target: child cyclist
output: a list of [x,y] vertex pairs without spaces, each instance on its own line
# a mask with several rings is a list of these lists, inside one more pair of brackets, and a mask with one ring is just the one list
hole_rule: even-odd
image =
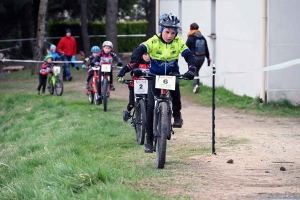
[[[121,66],[123,65],[121,60],[112,50],[113,46],[112,42],[108,41],[104,41],[102,45],[102,49],[92,61],[90,62],[91,66],[94,66],[99,63],[99,65],[106,64],[112,64],[113,59],[117,60],[117,66]],[[97,87],[98,93],[99,91],[97,99],[100,99],[100,104],[102,99],[101,92],[101,83],[99,80],[99,83]],[[110,83],[111,83],[110,87],[113,92],[115,89],[115,87],[113,85],[113,76],[112,69],[111,67],[110,78]]]
[[[150,72],[157,75],[174,75],[179,74],[178,58],[181,53],[188,65],[188,71],[184,75],[185,79],[194,80],[194,75],[196,63],[196,58],[186,45],[181,37],[177,36],[178,30],[180,27],[180,22],[176,15],[168,14],[161,15],[158,23],[160,27],[160,33],[147,40],[132,52],[130,65],[133,69],[134,75],[138,77],[142,75],[142,71],[138,68],[141,56],[146,52],[149,53],[151,62],[150,67]],[[153,153],[153,119],[154,99],[154,95],[156,96],[160,95],[160,89],[155,89],[155,80],[149,80],[148,95],[146,123],[146,132],[147,132],[145,148],[145,153]],[[175,90],[170,92],[171,98],[172,96],[173,116],[174,120],[173,127],[181,128],[183,123],[181,112],[181,98],[179,86],[179,79],[176,82]]]
[[[123,121],[126,122],[127,122],[130,116],[130,113],[133,108],[134,104],[134,85],[132,82],[132,84],[128,86],[129,90],[129,102],[127,106],[127,110],[124,111],[123,117]],[[150,64],[150,58],[148,52],[144,53],[140,61],[139,68],[140,69],[144,71],[149,70]],[[119,82],[123,82],[124,81],[123,77],[125,74],[126,73],[132,70],[130,66],[129,65],[125,65],[120,71],[118,75],[118,80]],[[135,80],[139,78],[133,76],[131,80]]]
[[37,89],[38,91],[38,95],[40,95],[40,90],[42,87],[42,95],[45,95],[45,89],[47,82],[47,77],[48,73],[54,73],[51,71],[54,65],[52,62],[52,56],[50,55],[46,55],[44,59],[44,63],[43,63],[39,73],[39,84]]
[[[101,51],[99,46],[93,46],[91,49],[92,55],[91,55],[88,57],[84,59],[82,67],[84,70],[86,67],[85,63],[92,61],[97,55]],[[92,77],[93,77],[94,71],[90,65],[88,67],[88,75],[85,85],[86,89],[90,88],[89,87],[89,83]]]

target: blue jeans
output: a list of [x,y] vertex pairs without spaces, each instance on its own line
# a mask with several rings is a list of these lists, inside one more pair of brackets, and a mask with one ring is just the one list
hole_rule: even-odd
[[63,56],[63,61],[66,61],[64,64],[63,78],[66,78],[71,76],[69,65],[71,60],[72,56]]

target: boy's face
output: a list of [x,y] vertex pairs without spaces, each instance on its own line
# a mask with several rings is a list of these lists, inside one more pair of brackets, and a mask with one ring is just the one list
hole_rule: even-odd
[[56,48],[52,48],[51,52],[54,52],[52,53],[56,52]]
[[103,51],[107,54],[111,52],[112,48],[109,46],[104,46],[103,49]]
[[49,63],[53,62],[52,61],[52,58],[48,58],[46,62]]
[[142,56],[144,61],[149,62],[150,62],[150,57],[148,53],[144,53],[146,54],[142,54],[144,55]]
[[92,54],[93,57],[96,57],[97,55],[96,51],[95,53],[94,51]]
[[175,38],[176,34],[176,33],[173,28],[164,28],[162,32],[162,37],[165,42],[169,43]]

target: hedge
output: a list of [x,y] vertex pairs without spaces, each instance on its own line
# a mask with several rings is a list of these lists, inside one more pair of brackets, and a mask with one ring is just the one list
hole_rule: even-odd
[[[65,35],[66,28],[71,28],[73,36],[81,36],[81,31],[79,22],[50,22],[47,26],[48,37],[61,37]],[[140,34],[146,34],[148,22],[144,21],[142,22],[118,22],[117,25],[119,35]],[[118,37],[118,52],[131,52],[135,48],[143,41],[145,40],[145,37]],[[105,22],[93,22],[88,24],[88,31],[89,35],[106,35],[105,28]],[[105,37],[90,37],[90,45],[92,46],[96,45],[100,46],[106,39]],[[82,49],[82,42],[81,38],[76,38],[77,43],[78,47],[78,51]],[[47,41],[57,45],[60,39],[52,39]]]

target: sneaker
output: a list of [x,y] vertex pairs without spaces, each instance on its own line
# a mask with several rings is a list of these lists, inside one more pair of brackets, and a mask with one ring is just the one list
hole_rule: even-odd
[[127,122],[130,116],[130,112],[128,110],[124,110],[126,111],[123,111],[123,121],[126,122]]
[[38,95],[40,95],[40,91],[38,89]]
[[45,92],[42,92],[43,97],[45,94]]
[[110,85],[110,90],[113,91],[115,91],[115,88],[113,84]]
[[173,114],[174,122],[173,123],[173,127],[176,128],[181,128],[183,124],[183,120],[180,112],[177,114]]
[[200,85],[195,85],[193,89],[193,93],[198,93],[199,89],[200,89],[199,86]]
[[86,89],[89,89],[89,83],[87,81],[85,84]]
[[100,104],[102,104],[102,96],[100,95],[98,95],[97,100],[99,103]]
[[146,142],[144,145],[144,149],[145,153],[153,153],[153,138],[148,138],[147,137]]

